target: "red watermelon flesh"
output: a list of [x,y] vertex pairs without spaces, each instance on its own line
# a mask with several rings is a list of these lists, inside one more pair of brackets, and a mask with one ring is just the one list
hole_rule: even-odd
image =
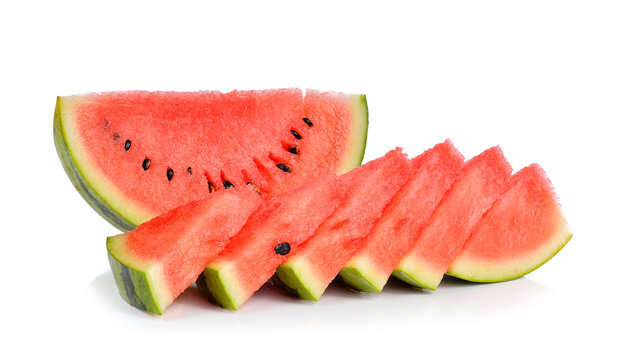
[[411,173],[411,163],[399,148],[379,158],[341,176],[341,186],[345,193],[342,204],[332,216],[325,221],[312,237],[299,247],[296,253],[277,269],[276,275],[289,291],[305,299],[318,300],[329,284],[362,244],[363,239],[380,216],[384,208],[408,178]]
[[246,224],[219,256],[209,263],[198,279],[198,287],[206,297],[226,308],[236,310],[275,273],[276,268],[284,262],[286,258],[295,254],[298,247],[313,234],[326,218],[334,212],[341,202],[340,182],[333,173],[290,192],[269,198],[248,220]]
[[370,292],[380,292],[405,253],[414,245],[420,230],[426,223],[445,193],[449,189],[463,165],[463,157],[448,139],[443,143],[437,145],[412,160],[413,173],[407,182],[399,191],[385,209],[381,217],[369,233],[363,244],[351,259],[347,263],[341,272],[341,276],[346,283],[359,291]]
[[477,223],[507,185],[512,172],[512,168],[505,158],[499,146],[487,150],[467,162],[452,186],[433,213],[429,221],[424,227],[415,241],[415,245],[403,256],[393,274],[400,279],[418,287],[423,287],[435,290],[447,269],[460,252],[466,240]]
[[565,246],[572,236],[568,228],[552,186],[543,169],[538,164],[532,164],[513,175],[507,188],[478,223],[460,253],[450,266],[448,274],[467,280],[479,282],[494,282],[515,279],[534,270],[546,262]]
[[364,96],[308,90],[304,95],[300,89],[278,89],[278,90],[218,92],[152,92],[138,91],[91,94],[58,98],[55,120],[55,137],[57,149],[65,169],[79,191],[97,211],[119,228],[126,230],[179,205],[208,196],[213,191],[252,184],[267,196],[293,189],[319,176],[330,172],[343,173],[360,164],[364,150],[367,126],[367,110]]
[[244,189],[234,189],[230,191],[219,192],[205,199],[192,202],[176,208],[138,226],[135,230],[108,238],[107,246],[110,263],[118,287],[123,298],[132,305],[146,311],[159,314],[183,291],[194,281],[209,261],[217,256],[229,241],[242,227],[251,213],[258,207],[262,200],[255,191]]

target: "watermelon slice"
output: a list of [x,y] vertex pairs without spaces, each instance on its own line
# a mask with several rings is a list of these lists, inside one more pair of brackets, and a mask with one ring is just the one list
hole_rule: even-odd
[[442,279],[443,275],[460,251],[475,225],[480,221],[482,216],[508,184],[512,169],[498,146],[487,150],[467,162],[453,185],[434,212],[429,221],[417,238],[414,245],[401,260],[393,275],[402,280],[415,286],[435,290]]
[[197,281],[198,287],[205,296],[223,307],[236,310],[275,273],[276,268],[284,262],[286,258],[293,255],[300,244],[311,236],[327,217],[331,215],[341,202],[339,180],[332,174],[314,182],[309,183],[293,191],[269,198],[248,220],[245,226],[231,241],[224,251],[207,266]]
[[468,239],[461,253],[450,266],[448,274],[467,280],[477,282],[495,282],[515,279],[531,272],[546,262],[562,249],[572,236],[561,210],[552,186],[543,169],[535,163],[514,174],[506,190],[485,214]]
[[120,230],[128,230],[172,208],[204,197],[216,190],[252,185],[267,196],[290,190],[329,172],[343,173],[359,165],[363,158],[367,128],[367,109],[365,96],[308,90],[304,95],[300,89],[278,89],[280,90],[186,93],[133,91],[58,97],[55,113],[54,130],[56,147],[64,168],[78,191],[95,210]]
[[380,292],[403,256],[415,243],[416,237],[422,227],[428,220],[444,194],[451,186],[463,164],[463,157],[448,139],[422,154],[412,160],[413,174],[385,209],[381,217],[364,240],[364,244],[347,263],[340,274],[342,278],[347,284],[360,291],[369,292]]
[[111,268],[121,295],[129,304],[150,313],[161,314],[172,301],[194,281],[210,260],[219,254],[231,237],[241,229],[248,217],[261,203],[261,199],[255,191],[243,189],[219,192],[203,200],[195,201],[174,209],[147,222],[127,233],[107,238],[107,247]]
[[412,171],[410,162],[400,149],[389,151],[385,156],[341,176],[341,186],[346,194],[340,207],[284,264],[278,267],[276,274],[279,281],[288,292],[301,298],[317,301],[330,283],[362,244],[362,241],[373,225],[377,221],[386,205],[406,181]]

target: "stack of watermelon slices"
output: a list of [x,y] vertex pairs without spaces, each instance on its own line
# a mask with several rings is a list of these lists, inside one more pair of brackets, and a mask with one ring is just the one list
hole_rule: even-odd
[[[510,176],[511,168],[498,147],[493,147],[466,162],[449,140],[410,160],[398,149],[338,177],[332,174],[288,192],[268,198],[256,207],[235,206],[248,200],[248,191],[240,190],[224,191],[201,202],[204,211],[181,216],[186,210],[176,209],[152,220],[125,234],[108,239],[108,249],[114,274],[123,297],[131,304],[149,312],[159,313],[200,274],[196,283],[202,294],[222,307],[236,310],[272,276],[279,287],[302,299],[317,301],[338,273],[348,285],[360,291],[380,292],[391,274],[417,287],[436,289],[444,273],[472,281],[496,282],[514,279],[530,272],[545,262],[561,249],[571,237],[548,179],[539,165],[532,165]],[[248,218],[239,232],[234,226],[223,229],[214,223],[238,222]],[[222,202],[224,218],[217,218],[217,206],[212,203]],[[193,235],[207,231],[208,243]],[[131,285],[126,271],[132,271],[136,282]],[[154,256],[148,262],[143,251],[151,252]],[[234,197],[219,199],[220,195],[232,193]],[[243,210],[236,216],[235,207]],[[146,237],[145,246],[139,239]]]
[[[107,247],[111,268],[122,297],[133,306],[158,315],[196,279],[200,293],[225,308],[237,309],[268,280],[300,299],[318,300],[337,274],[350,286],[362,292],[380,292],[391,275],[414,286],[435,290],[445,273],[470,281],[491,282],[510,280],[531,272],[555,255],[572,238],[550,182],[538,164],[531,165],[514,174],[499,147],[490,148],[467,162],[448,139],[411,160],[398,149],[354,169],[362,161],[367,127],[367,110],[364,96],[286,89],[257,92],[209,93],[114,93],[58,98],[55,120],[55,140],[64,168],[80,193],[101,215],[123,230],[138,228],[107,239]],[[194,131],[180,136],[184,124]]]

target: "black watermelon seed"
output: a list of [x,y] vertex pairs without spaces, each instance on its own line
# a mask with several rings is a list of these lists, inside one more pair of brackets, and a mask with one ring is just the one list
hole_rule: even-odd
[[313,124],[310,119],[304,117],[303,120],[310,128],[311,126],[312,128]]
[[298,147],[295,145],[291,146],[288,150],[290,153],[294,154],[299,155],[300,152]]
[[187,168],[187,173],[191,175],[192,173],[192,168],[190,167]]
[[291,248],[289,243],[285,242],[283,243],[281,243],[275,246],[274,250],[275,252],[276,253],[280,255],[286,255],[290,252]]
[[125,151],[128,151],[129,150],[131,146],[131,142],[130,140],[126,140],[124,147]]
[[302,139],[302,136],[297,132],[295,130],[291,130],[291,132],[295,138],[299,140]]
[[216,191],[216,189],[214,185],[210,182],[208,182],[208,188],[210,193],[212,193]]
[[234,185],[230,182],[225,180],[224,182],[223,180],[223,185],[224,189],[228,189],[234,187]]
[[142,164],[142,166],[145,171],[148,170],[151,164],[151,160],[149,158],[145,158]]
[[290,172],[292,171],[291,167],[287,165],[282,163],[278,163],[276,166],[281,170],[285,172]]
[[174,171],[172,169],[168,169],[166,173],[168,181],[171,181],[172,177],[173,179]]
[[114,133],[112,137],[112,138],[114,141],[118,141],[120,139],[120,135],[118,133]]

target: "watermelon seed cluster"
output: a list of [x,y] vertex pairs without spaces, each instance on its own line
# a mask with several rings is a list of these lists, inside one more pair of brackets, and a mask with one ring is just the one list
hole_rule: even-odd
[[[289,165],[281,162],[276,164],[276,167],[282,171],[289,173],[292,172],[292,167]],[[287,151],[296,155],[300,155],[300,149],[295,143],[287,148]],[[215,192],[217,189],[215,185],[211,182],[211,178],[206,174],[209,193]],[[151,159],[146,157],[142,163],[143,170],[146,171],[151,167]],[[168,168],[166,172],[167,181],[172,181],[174,174],[174,169]],[[224,189],[229,189],[235,187],[233,183],[227,180],[223,180],[222,185]],[[302,135],[294,129],[289,130],[296,140],[302,140]],[[247,181],[246,185],[253,187],[256,192],[260,195],[261,191],[252,181]],[[130,150],[131,146],[131,140],[127,139],[124,144],[124,149],[126,152]],[[310,119],[306,117],[301,119],[310,127],[315,126]],[[119,133],[115,133],[111,136],[114,141],[118,141],[120,137]],[[192,175],[192,169],[189,165],[187,169],[187,174]],[[105,128],[109,128],[109,123],[107,120],[103,123]]]

